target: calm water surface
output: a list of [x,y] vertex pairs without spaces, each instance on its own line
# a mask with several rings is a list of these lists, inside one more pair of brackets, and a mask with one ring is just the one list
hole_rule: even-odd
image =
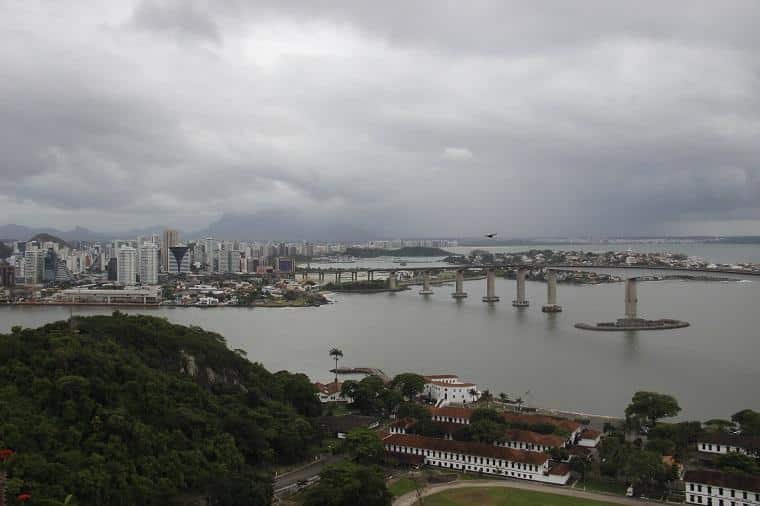
[[[575,330],[574,322],[611,320],[623,313],[623,284],[592,286],[559,285],[559,300],[566,312],[548,316],[539,311],[545,299],[545,284],[528,282],[528,294],[533,306],[524,311],[511,307],[516,282],[499,278],[496,291],[503,301],[491,306],[479,301],[485,290],[484,280],[464,283],[471,297],[460,304],[451,299],[452,286],[435,287],[433,296],[418,296],[417,289],[395,294],[339,295],[336,304],[315,308],[280,309],[206,308],[129,310],[165,317],[175,323],[198,325],[225,335],[231,348],[244,348],[250,359],[261,362],[272,371],[283,369],[303,372],[315,379],[328,379],[332,363],[327,351],[333,346],[343,349],[345,365],[378,367],[390,374],[406,371],[429,373],[454,372],[495,393],[525,394],[529,404],[619,416],[635,390],[648,389],[675,394],[684,409],[683,418],[702,419],[727,416],[745,407],[760,409],[760,282],[700,282],[666,281],[639,284],[640,313],[647,317],[671,317],[691,321],[691,328],[657,332],[606,333]],[[68,308],[0,307],[0,332],[8,332],[13,325],[32,327],[68,317]],[[110,314],[110,309],[82,309],[75,314]]]

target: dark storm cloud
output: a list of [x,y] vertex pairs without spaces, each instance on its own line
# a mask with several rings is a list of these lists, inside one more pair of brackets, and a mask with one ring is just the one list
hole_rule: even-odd
[[65,10],[53,3],[7,3],[0,7],[0,28],[6,36],[0,50],[0,167],[5,182],[0,188],[0,221],[63,227],[79,224],[103,229],[164,223],[197,230],[223,216],[255,215],[277,209],[339,223],[352,222],[379,235],[479,235],[482,228],[508,235],[589,235],[659,233],[751,233],[760,222],[760,65],[755,55],[760,36],[753,24],[760,11],[755,2],[670,2],[666,3],[556,2],[276,2],[144,0],[133,4],[80,2]]

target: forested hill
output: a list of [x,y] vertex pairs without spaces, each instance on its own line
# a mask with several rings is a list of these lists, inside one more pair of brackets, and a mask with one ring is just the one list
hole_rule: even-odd
[[346,249],[346,255],[362,258],[370,258],[384,256],[407,257],[442,257],[451,255],[451,253],[439,248],[425,247],[405,247],[398,249],[392,250],[372,248],[364,248],[352,247]]
[[115,311],[114,315],[76,318],[74,327],[63,321],[35,329],[14,328],[10,335],[0,335],[0,448],[14,449],[15,455],[8,465],[9,496],[22,492],[31,492],[35,505],[60,504],[69,493],[74,495],[73,505],[269,504],[271,500],[271,465],[294,462],[305,458],[316,437],[309,418],[319,414],[320,407],[307,376],[281,372],[272,374],[226,346],[222,336],[198,328],[175,325],[156,317],[128,316]]

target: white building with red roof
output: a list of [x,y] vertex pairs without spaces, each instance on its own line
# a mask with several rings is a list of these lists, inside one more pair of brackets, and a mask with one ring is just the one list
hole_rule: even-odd
[[313,384],[317,392],[317,395],[321,403],[338,402],[344,402],[348,403],[352,402],[352,399],[341,394],[342,384],[341,382],[332,382],[325,384],[317,382]]
[[481,396],[476,384],[462,381],[457,375],[449,374],[441,374],[424,376],[426,382],[423,391],[423,395],[436,402],[437,407],[445,406],[451,403],[458,403],[465,404],[477,401]]

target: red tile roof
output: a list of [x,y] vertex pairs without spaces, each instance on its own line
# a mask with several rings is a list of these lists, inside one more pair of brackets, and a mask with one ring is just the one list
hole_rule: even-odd
[[415,448],[456,453],[500,459],[542,466],[549,458],[546,454],[493,446],[487,444],[456,441],[406,434],[393,434],[384,439],[383,443]]
[[427,375],[423,377],[428,380],[445,379],[458,378],[458,376],[453,374],[440,374],[436,375]]
[[473,410],[468,408],[450,407],[449,406],[440,408],[432,407],[429,408],[432,417],[438,416],[443,417],[461,418],[469,420]]
[[507,440],[558,448],[563,446],[566,441],[564,437],[553,435],[547,435],[525,430],[510,429],[506,431],[505,436]]
[[472,383],[456,382],[447,382],[435,380],[429,380],[429,383],[439,386],[455,388],[453,387],[474,387],[478,385]]
[[728,473],[723,473],[718,471],[700,470],[694,471],[687,471],[683,479],[685,482],[699,483],[721,487],[754,492],[760,492],[760,477],[751,475]]
[[335,393],[340,393],[342,386],[342,382],[331,382],[327,384],[317,382],[313,384],[317,390],[321,393],[325,395],[331,395]]
[[546,424],[554,426],[572,433],[580,428],[581,424],[567,419],[543,415],[507,412],[504,412],[500,414],[506,421],[520,423],[535,425],[536,424]]
[[562,476],[567,475],[570,471],[570,467],[568,464],[563,463],[555,465],[549,470],[549,475],[557,475]]
[[587,428],[581,432],[581,438],[586,439],[597,439],[601,434],[600,432],[593,429]]

